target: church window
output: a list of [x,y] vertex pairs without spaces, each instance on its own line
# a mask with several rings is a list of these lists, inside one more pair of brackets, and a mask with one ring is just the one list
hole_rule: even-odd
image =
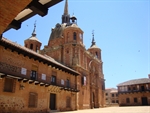
[[76,32],[74,32],[73,35],[73,39],[76,40]]
[[98,52],[94,53],[96,54],[96,58],[98,58]]
[[30,47],[31,51],[33,48],[33,44],[31,44]]
[[38,46],[36,46],[36,52],[38,52]]

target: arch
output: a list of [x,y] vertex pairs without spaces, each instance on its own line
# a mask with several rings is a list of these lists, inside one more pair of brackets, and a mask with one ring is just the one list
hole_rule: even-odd
[[33,47],[33,44],[30,44],[30,48],[32,51]]

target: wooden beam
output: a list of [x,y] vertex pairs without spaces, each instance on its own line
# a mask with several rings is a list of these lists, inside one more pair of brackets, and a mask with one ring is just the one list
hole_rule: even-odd
[[38,14],[43,17],[43,16],[47,15],[48,11],[48,8],[47,8],[36,0],[33,0],[27,7],[31,9],[31,10],[37,14]]

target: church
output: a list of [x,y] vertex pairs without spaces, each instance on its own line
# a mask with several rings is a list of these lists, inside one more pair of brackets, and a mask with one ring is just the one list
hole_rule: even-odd
[[24,47],[3,37],[0,42],[0,87],[0,106],[0,111],[16,113],[25,112],[38,112],[42,113],[49,112],[52,110],[63,111],[85,109],[90,109],[104,107],[105,105],[105,81],[103,73],[103,63],[101,57],[101,49],[97,46],[93,35],[91,45],[87,50],[85,47],[83,41],[83,32],[80,28],[77,23],[77,17],[69,15],[68,8],[68,0],[66,0],[65,3],[64,12],[62,16],[62,22],[56,24],[55,28],[52,29],[50,35],[47,46],[46,44],[42,50],[41,47],[42,42],[40,42],[36,36],[36,24],[34,27],[31,37],[24,41]]

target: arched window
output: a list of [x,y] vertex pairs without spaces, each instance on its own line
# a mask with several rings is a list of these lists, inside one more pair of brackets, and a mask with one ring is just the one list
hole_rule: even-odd
[[98,52],[94,53],[96,54],[96,58],[98,58]]
[[38,52],[39,48],[38,50],[38,46],[36,46],[36,52]]
[[73,39],[76,40],[76,32],[74,32],[73,35]]
[[33,44],[30,44],[30,48],[32,51],[33,47]]

